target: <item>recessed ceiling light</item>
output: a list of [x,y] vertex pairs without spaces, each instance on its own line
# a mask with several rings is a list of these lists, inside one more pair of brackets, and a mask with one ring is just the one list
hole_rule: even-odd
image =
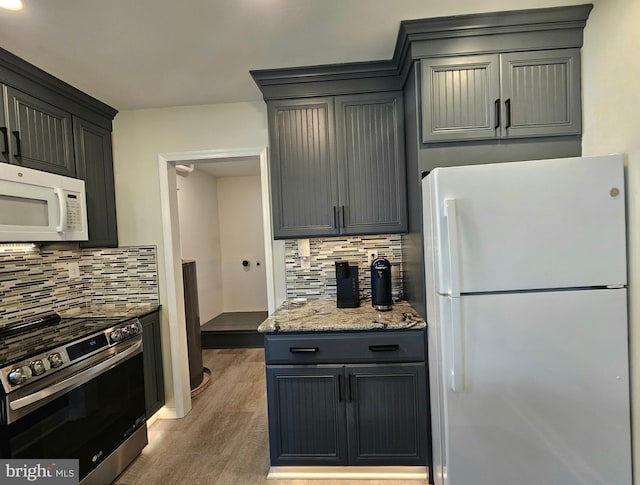
[[0,0],[0,8],[4,8],[10,10],[20,10],[24,7],[21,0]]

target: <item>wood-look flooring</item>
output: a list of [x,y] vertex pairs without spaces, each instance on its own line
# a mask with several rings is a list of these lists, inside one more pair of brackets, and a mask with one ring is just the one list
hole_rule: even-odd
[[199,485],[256,485],[428,485],[425,480],[266,480],[269,464],[264,357],[263,349],[212,349],[203,351],[203,362],[212,372],[211,385],[193,400],[191,412],[185,418],[174,420],[157,420],[149,429],[149,443],[142,453],[115,481],[115,485]]

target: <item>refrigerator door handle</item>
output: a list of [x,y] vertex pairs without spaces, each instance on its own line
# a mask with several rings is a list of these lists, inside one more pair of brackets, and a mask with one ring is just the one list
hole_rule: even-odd
[[450,278],[450,290],[449,295],[452,297],[460,297],[459,277],[458,230],[456,199],[444,199],[444,217],[446,218],[449,260]]
[[450,298],[451,306],[451,350],[452,365],[451,374],[451,387],[452,391],[458,393],[463,391],[464,383],[464,376],[463,374],[464,362],[462,336],[462,324],[460,302],[460,298]]

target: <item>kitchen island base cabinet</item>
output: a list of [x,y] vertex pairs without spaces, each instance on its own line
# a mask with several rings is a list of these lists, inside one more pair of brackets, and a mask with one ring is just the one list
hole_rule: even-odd
[[[300,336],[299,346],[294,335],[267,335],[265,345],[271,465],[352,465],[363,466],[386,465],[427,465],[427,420],[428,410],[424,354],[415,356],[415,341],[424,342],[424,330],[397,332],[397,339],[392,331],[359,333],[347,332],[343,334],[353,345],[354,354],[341,356],[349,364],[312,364],[313,358],[341,360],[332,339],[342,340],[339,333],[321,333],[317,345],[307,345],[314,337],[308,334]],[[278,338],[285,341],[290,349],[291,364],[283,364],[282,345],[277,343]],[[300,353],[305,350],[304,364],[300,364]],[[398,360],[420,360],[416,362],[392,362]],[[364,355],[360,349],[366,349],[371,355]],[[351,363],[361,359],[364,363]],[[381,338],[389,343],[381,344]],[[380,363],[370,362],[378,358]]]

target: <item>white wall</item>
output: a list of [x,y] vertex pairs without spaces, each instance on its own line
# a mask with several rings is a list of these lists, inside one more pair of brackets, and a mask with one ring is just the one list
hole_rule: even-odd
[[597,155],[620,152],[625,154],[626,173],[627,177],[628,265],[629,322],[631,357],[632,419],[634,467],[636,477],[640,471],[640,295],[637,290],[640,279],[640,132],[637,127],[640,114],[640,60],[638,52],[640,45],[640,2],[636,0],[596,0],[585,30],[582,56],[583,78],[583,155]]
[[[166,301],[167,290],[165,261],[160,255],[164,254],[162,220],[160,197],[158,155],[164,153],[205,150],[217,150],[267,146],[266,105],[262,102],[224,104],[119,112],[113,123],[113,148],[117,219],[120,245],[156,245],[158,249],[158,266],[160,302]],[[165,381],[167,396],[167,416],[175,415],[182,402],[189,402],[188,369],[186,337],[179,321],[169,321],[167,309],[163,307],[161,316]],[[284,245],[277,241],[274,245],[274,270],[276,274],[276,304],[285,298],[284,267]],[[171,333],[182,336],[172,341],[170,337]]]
[[182,259],[196,261],[200,323],[203,324],[220,314],[223,310],[223,299],[221,257],[221,245],[218,212],[218,199],[216,178],[206,172],[196,169],[186,177],[177,176],[179,220]]
[[[223,299],[223,312],[267,311],[267,294],[264,258],[264,240],[262,214],[261,185],[260,176],[245,176],[241,177],[217,177],[217,185],[222,261]],[[245,268],[241,265],[243,260],[249,261],[249,266]]]

